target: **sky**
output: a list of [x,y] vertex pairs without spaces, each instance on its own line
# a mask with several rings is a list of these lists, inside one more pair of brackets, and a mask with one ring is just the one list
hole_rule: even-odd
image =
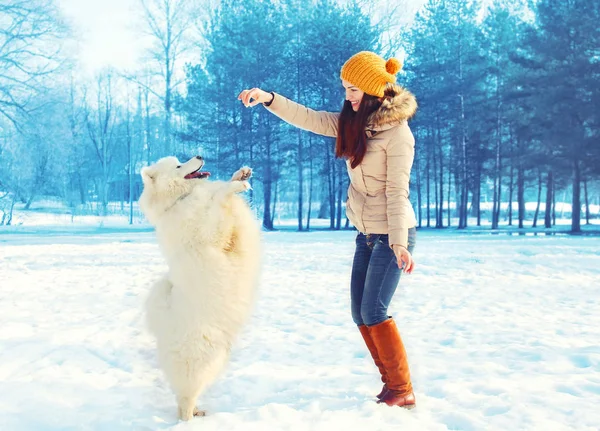
[[[103,68],[111,66],[121,70],[126,69],[133,70],[139,66],[145,46],[141,30],[144,26],[141,20],[140,5],[140,0],[57,0],[59,5],[72,24],[75,34],[76,41],[73,48],[79,61],[80,71],[84,76],[91,76]],[[378,11],[386,14],[390,11],[407,11],[409,15],[416,13],[428,0],[381,0],[381,6],[369,7],[374,21],[378,21]],[[402,48],[397,56],[404,61],[404,51]],[[406,26],[412,20],[408,17],[405,22],[398,23]],[[485,0],[484,3],[490,4],[493,0]]]
[[[58,0],[58,3],[72,24],[75,34],[76,42],[72,48],[75,52],[79,61],[80,73],[84,76],[92,76],[104,67],[112,67],[132,70],[139,66],[144,48],[143,38],[139,29],[144,27],[140,17],[140,5],[139,0]],[[401,0],[407,10],[413,13],[427,0]],[[384,1],[385,7],[375,10],[395,10],[393,2]],[[404,52],[399,52],[401,59]]]
[[139,27],[138,0],[57,0],[60,6],[72,24],[77,42],[73,48],[77,53],[81,73],[91,75],[104,67],[111,66],[121,69],[130,69],[135,67],[138,62],[144,47],[138,32],[134,30]]

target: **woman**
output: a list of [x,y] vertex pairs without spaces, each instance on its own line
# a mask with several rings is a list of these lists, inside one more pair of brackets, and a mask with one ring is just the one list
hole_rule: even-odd
[[314,111],[273,92],[266,92],[258,88],[243,90],[238,97],[247,108],[262,103],[268,110],[292,125],[325,136],[336,137],[335,156],[345,158],[350,179],[346,209],[347,216],[358,231],[351,278],[351,298],[352,316],[381,374],[384,385],[380,394],[378,403],[409,408],[415,407],[415,402],[405,350],[394,320],[386,313],[400,278],[401,272],[411,273],[414,267],[412,255],[416,237],[416,219],[409,197],[409,182],[414,153],[414,139],[407,122],[415,113],[417,105],[414,95],[394,83],[401,64],[393,58],[386,61],[375,53],[364,51],[354,55],[343,65],[340,76],[346,92],[346,100],[340,113]]

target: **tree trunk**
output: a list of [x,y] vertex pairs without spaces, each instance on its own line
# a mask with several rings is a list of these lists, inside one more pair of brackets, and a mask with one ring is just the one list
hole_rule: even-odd
[[438,136],[440,137],[439,148],[438,146],[439,152],[439,203],[438,222],[436,227],[440,228],[444,227],[443,219],[444,197],[444,169],[443,154],[441,138],[441,132]]
[[434,145],[433,164],[433,170],[432,174],[433,180],[434,196],[435,208],[434,206],[435,220],[435,227],[438,227],[439,215],[439,197],[438,199],[439,192],[438,188],[437,163],[437,144]]
[[[298,210],[297,215],[298,227],[298,231],[303,231],[303,194],[304,190],[303,175],[303,166],[304,160],[302,140],[302,132],[299,128],[297,131],[297,157],[298,191]],[[298,103],[302,103],[301,96],[301,67],[300,44],[300,32],[301,26],[296,26],[296,41],[297,45],[296,54],[296,95]]]
[[297,131],[297,160],[296,167],[297,165],[298,183],[298,209],[297,213],[298,231],[303,231],[303,191],[304,186],[303,179],[303,168],[304,158],[302,144],[302,138],[301,134],[302,132],[299,128]]
[[120,206],[119,210],[122,214],[123,213],[125,208],[125,204],[126,196],[125,197],[126,190],[124,186],[119,181],[118,185],[119,191],[118,189],[120,199],[119,200],[119,206]]
[[102,173],[103,171],[102,179],[103,183],[102,188],[102,216],[106,216],[108,213],[109,189],[109,180],[108,165],[106,161],[107,159],[107,146],[105,143],[103,146],[103,154]]
[[553,186],[552,197],[552,225],[555,226],[556,224],[556,190]]
[[32,203],[34,199],[36,194],[35,190],[37,190],[37,185],[35,185],[34,188],[29,195],[29,197],[24,207],[24,210],[29,210]]
[[336,219],[336,230],[341,230],[342,207],[343,185],[343,170],[339,169],[338,173],[337,184],[337,196]]
[[496,150],[495,169],[494,192],[494,196],[492,220],[492,229],[497,229],[499,225],[499,217],[501,205],[501,151],[502,141],[501,130],[500,101],[500,90],[499,77],[497,77],[496,82]]
[[82,176],[78,171],[77,175],[78,181],[78,185],[80,200],[80,202],[82,205],[86,203],[86,191],[83,180]]
[[580,197],[581,170],[580,165],[578,160],[574,160],[573,166],[574,170],[573,183],[572,213],[572,224],[571,230],[573,233],[577,233],[581,232],[581,195]]
[[[467,214],[468,192],[467,156],[467,139],[465,123],[464,96],[460,95],[461,117],[461,154],[462,158],[461,167],[462,165],[461,176],[460,195],[457,189],[457,198],[460,196],[459,201],[459,228],[467,228]],[[462,74],[462,61],[461,63],[461,76]]]
[[306,230],[310,230],[311,212],[312,208],[313,192],[313,163],[312,140],[312,135],[309,135],[309,187],[308,204],[308,208],[306,226]]
[[536,209],[534,214],[532,227],[537,227],[537,222],[541,204],[542,187],[542,183],[543,183],[541,170],[538,169],[538,175],[539,173],[538,181],[538,185],[537,202]]
[[[421,177],[421,162],[420,164],[421,157],[416,157],[415,160],[416,177],[417,199],[417,214],[418,226],[421,227],[422,225],[422,195],[421,184],[422,186]],[[419,140],[418,133],[417,131],[417,140]]]
[[[430,145],[428,146],[428,150],[426,154],[427,158],[426,159],[426,188],[427,206],[426,210],[427,218],[427,227],[431,227],[431,219],[430,215],[431,211],[431,163],[432,151],[430,151],[431,146],[432,142],[432,139],[429,140]],[[431,134],[429,134],[429,137],[432,138]]]
[[512,227],[513,209],[513,204],[514,182],[514,150],[512,152],[513,140],[511,136],[511,150],[509,182],[509,190],[508,213],[508,225]]
[[[319,219],[325,219],[329,217],[330,207],[329,209],[328,186],[328,181],[326,182],[320,182],[321,187],[320,192],[320,202],[319,209],[317,217]],[[328,174],[329,173],[325,172],[326,179],[328,180]]]
[[263,227],[268,230],[273,230],[273,219],[271,213],[271,182],[265,182],[263,186],[263,200],[264,204],[263,217]]
[[[273,140],[271,133],[267,132],[265,139],[265,152],[263,184],[263,227],[268,230],[273,230],[274,226],[273,219],[274,221],[275,210],[274,206],[276,201],[277,187],[275,187],[275,196],[272,195],[273,174],[272,169],[272,155],[271,157],[272,149],[271,147]],[[271,205],[271,201],[274,201],[272,210]]]
[[438,181],[439,190],[438,203],[438,209],[436,224],[436,228],[444,228],[444,189],[443,191],[444,184],[444,180],[442,160],[442,156],[440,153],[439,158],[440,167]]
[[[132,149],[133,142],[133,138],[131,134],[129,116],[129,95],[127,101],[127,126],[126,124],[127,132],[128,154],[128,184],[129,188],[128,192],[129,194],[128,198],[129,210],[129,225],[133,225],[133,147]],[[141,100],[141,94],[138,93],[138,114]]]
[[145,131],[144,140],[146,152],[146,159],[147,165],[151,165],[151,143],[150,139],[151,135],[150,118],[149,93],[148,88],[144,88],[144,95],[145,117],[146,121],[145,122]]
[[10,197],[11,201],[9,207],[8,213],[3,213],[2,223],[0,223],[0,225],[4,224],[6,226],[10,226],[12,222],[14,208],[16,201],[16,194],[12,194],[14,195]]
[[[463,63],[463,35],[461,30],[458,34],[458,53],[457,57],[459,69],[459,77],[460,86],[459,90],[460,108],[460,124],[461,136],[460,140],[461,154],[459,166],[461,170],[460,173],[460,190],[457,188],[456,192],[457,200],[456,204],[458,209],[459,219],[458,227],[462,229],[467,227],[467,204],[468,200],[467,167],[467,140],[464,98],[463,92],[464,86]],[[462,16],[458,15],[460,28],[463,28]],[[450,162],[448,168],[450,171]],[[450,206],[448,210],[450,213]]]
[[471,213],[477,220],[476,225],[481,227],[481,180],[482,166],[480,161],[478,160],[476,168],[474,183],[474,188],[472,198],[472,204]]
[[[447,226],[450,227],[451,225],[451,190],[452,178],[450,166],[449,167],[447,171],[448,175],[447,181],[448,185],[447,194],[447,205],[448,209],[447,216]],[[459,203],[458,202],[458,189],[455,183],[455,193],[456,191],[455,202]],[[456,181],[456,177],[455,175],[455,179]]]
[[525,199],[524,195],[525,187],[524,173],[521,161],[519,159],[517,170],[517,182],[518,216],[518,226],[520,230],[524,227],[525,205]]
[[588,184],[587,177],[583,180],[584,188],[584,197],[586,210],[585,215],[586,221],[586,225],[590,225],[590,208],[588,192]]
[[170,67],[170,54],[168,48],[164,66],[165,68],[165,87],[164,110],[165,110],[164,117],[164,138],[165,146],[164,151],[168,154],[174,154],[171,132],[171,118],[172,114],[171,109],[171,89],[172,74],[173,72]]
[[330,213],[330,228],[335,230],[335,191],[336,169],[336,165],[335,160],[331,154],[327,151],[327,158],[329,170],[329,176],[328,180],[329,186],[329,191]]
[[274,229],[274,219],[276,215],[277,209],[278,196],[279,192],[278,181],[274,181],[274,185],[273,187],[273,182],[271,182],[271,186],[274,190],[272,198],[271,213],[271,219],[270,217],[271,225],[270,223],[271,229]]
[[439,179],[444,177],[442,175],[438,175],[441,171],[441,167],[438,171],[438,162],[441,166],[441,160],[439,159],[441,150],[439,150],[440,142],[440,133],[439,118],[436,117],[436,129],[435,133],[434,154],[433,158],[434,162],[433,171],[434,180],[435,198],[435,214],[436,220],[435,227],[440,228],[441,221],[443,208],[440,207],[440,201],[443,205],[443,200],[441,198],[442,191]]
[[547,175],[546,202],[545,212],[544,223],[545,228],[552,228],[552,219],[553,197],[553,187],[554,189],[553,180],[553,175],[550,169]]
[[[321,178],[325,181],[319,181],[320,187],[320,203],[318,215],[318,219],[324,219],[329,218],[330,212],[330,179],[329,181],[330,175],[329,151],[325,151],[325,159],[323,165],[322,177]],[[317,138],[317,145],[326,145],[327,140],[323,144],[323,138]]]
[[495,211],[494,217],[496,226],[496,228],[499,226],[500,214],[502,199],[502,165],[501,148],[499,145],[498,150],[498,156],[497,154],[498,159],[497,163],[498,169],[497,176],[498,174],[497,183],[497,205]]
[[499,180],[499,143],[496,147],[495,172],[494,176],[493,197],[492,215],[491,213],[492,220],[492,224],[491,229],[498,229],[498,220],[497,216],[498,211],[497,210],[500,204],[499,201],[500,200],[499,195],[500,195],[498,186]]

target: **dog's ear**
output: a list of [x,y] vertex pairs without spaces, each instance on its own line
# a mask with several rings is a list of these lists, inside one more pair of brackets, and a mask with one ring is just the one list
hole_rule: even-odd
[[150,184],[154,182],[156,176],[156,172],[150,167],[146,166],[148,167],[143,167],[140,172],[144,184]]

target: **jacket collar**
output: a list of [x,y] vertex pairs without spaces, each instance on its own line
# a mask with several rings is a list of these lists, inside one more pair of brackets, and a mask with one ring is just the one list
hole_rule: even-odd
[[377,132],[389,129],[413,117],[417,109],[417,102],[415,96],[407,90],[396,84],[389,84],[386,89],[382,104],[379,109],[370,116],[366,128],[369,131],[373,131]]

